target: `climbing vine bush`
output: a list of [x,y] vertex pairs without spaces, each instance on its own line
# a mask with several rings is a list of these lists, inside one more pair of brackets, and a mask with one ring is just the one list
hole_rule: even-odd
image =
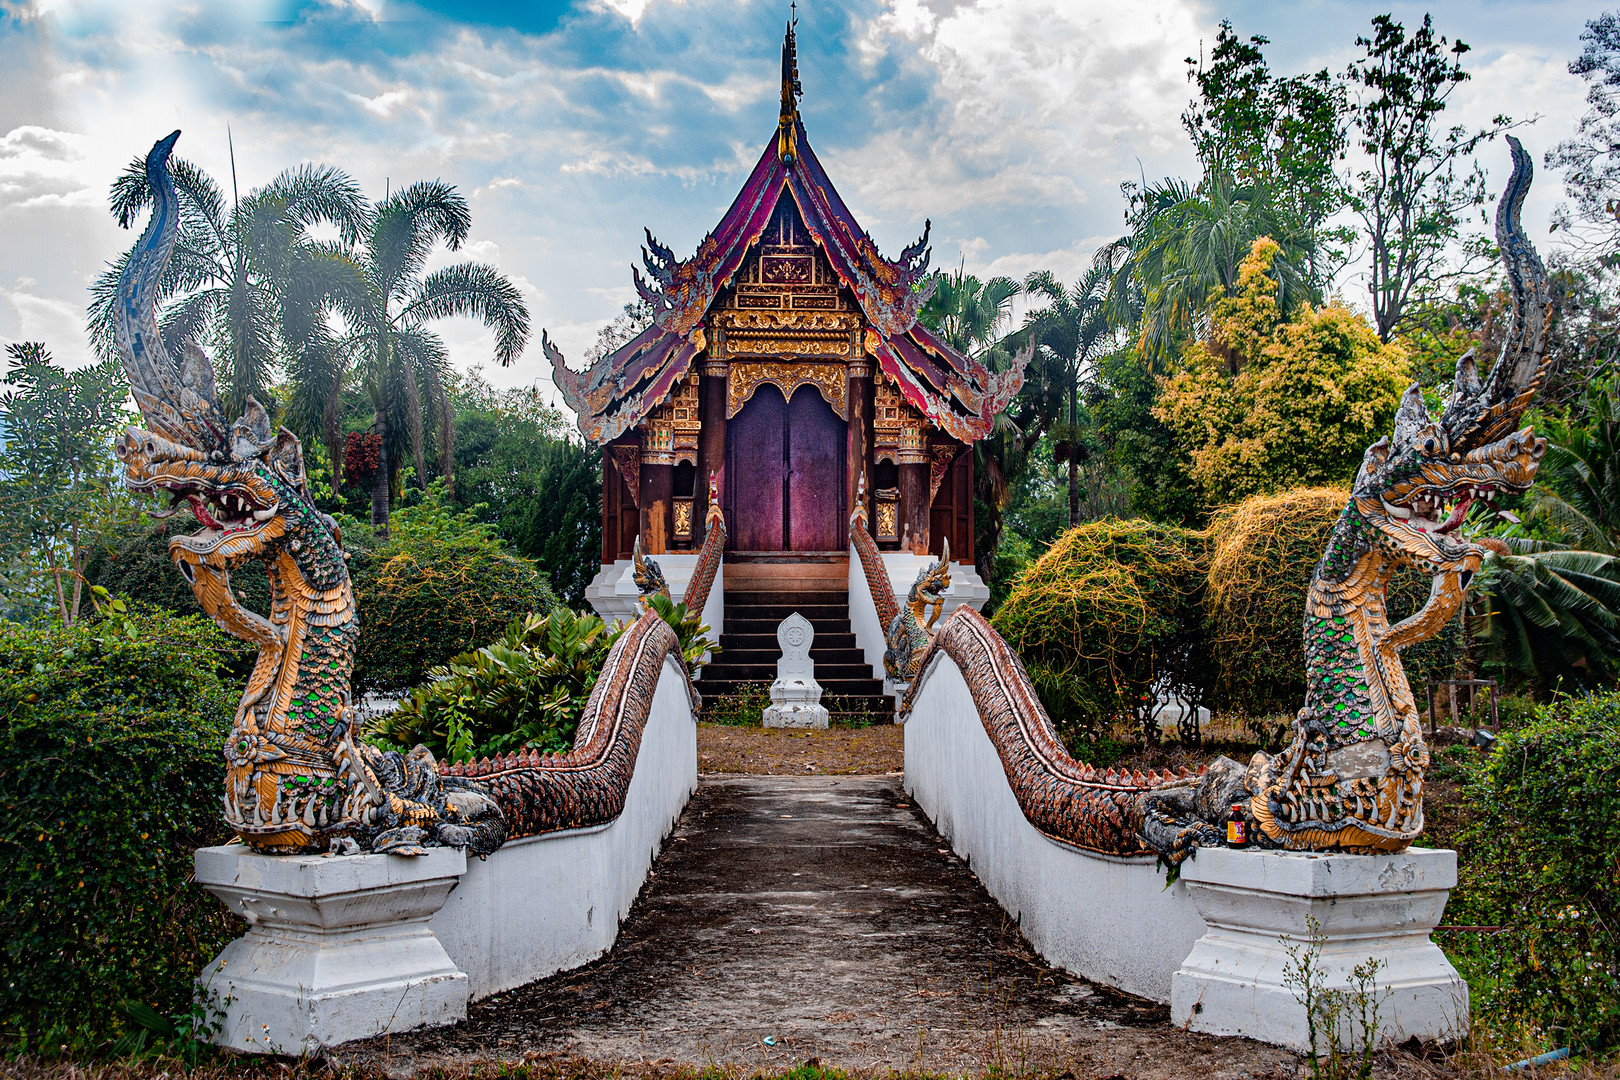
[[1503,926],[1504,932],[1464,943],[1459,948],[1477,1012],[1516,1021],[1557,1045],[1611,1049],[1620,1044],[1620,787],[1620,692],[1574,699],[1562,698],[1541,709],[1538,719],[1520,730],[1506,732],[1484,764],[1474,769],[1464,792],[1476,815],[1462,836],[1461,879],[1446,921]]
[[1390,430],[1400,396],[1411,382],[1411,363],[1402,345],[1381,343],[1370,324],[1341,303],[1304,309],[1293,315],[1280,310],[1271,266],[1282,250],[1270,238],[1260,237],[1242,264],[1234,296],[1215,298],[1210,307],[1210,334],[1187,347],[1180,370],[1164,382],[1153,415],[1169,427],[1191,455],[1190,473],[1209,505],[1220,506],[1252,494],[1349,479],[1361,462],[1365,447]]
[[221,750],[236,696],[219,671],[241,648],[204,619],[136,609],[75,627],[0,625],[0,890],[0,1041],[20,1051],[86,1051],[121,1033],[120,1004],[133,1001],[172,1016],[190,1009],[192,978],[239,931],[216,900],[190,882],[193,848],[225,840],[219,809]]
[[[1216,673],[1215,701],[1219,707],[1253,716],[1297,709],[1304,698],[1305,659],[1301,626],[1310,579],[1349,496],[1348,488],[1313,487],[1251,497],[1217,512],[1207,532],[1210,554],[1204,603],[1211,653]],[[1402,661],[1420,696],[1425,678],[1448,678],[1458,656],[1460,630],[1453,622],[1437,637],[1403,651]],[[1398,571],[1388,591],[1390,620],[1398,621],[1417,611],[1429,596],[1430,580],[1413,572]]]
[[1019,653],[1050,715],[1069,738],[1090,737],[1115,718],[1128,717],[1142,723],[1151,714],[1152,685],[1176,656],[1198,643],[1204,555],[1201,535],[1177,527],[1149,521],[1110,519],[1077,526],[1062,535],[1020,578],[995,616],[992,624]]

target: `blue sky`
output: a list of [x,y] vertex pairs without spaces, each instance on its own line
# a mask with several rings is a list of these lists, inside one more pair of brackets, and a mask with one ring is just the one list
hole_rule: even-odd
[[[586,0],[471,4],[440,0],[272,0],[135,4],[85,0],[0,0],[0,342],[40,338],[71,363],[86,357],[81,328],[86,284],[130,239],[105,212],[107,186],[123,164],[176,126],[184,130],[179,152],[228,179],[227,125],[244,190],[305,159],[346,168],[376,198],[388,186],[438,176],[459,186],[474,206],[473,240],[462,254],[494,263],[520,283],[534,316],[576,361],[626,300],[643,224],[684,255],[716,221],[774,129],[784,3],[705,0]],[[1385,6],[1327,0],[1215,3],[1198,0],[807,0],[799,6],[803,111],[813,144],[845,198],[886,251],[897,252],[932,217],[935,263],[1017,275],[1046,266],[1070,278],[1121,226],[1121,180],[1191,172],[1193,162],[1177,119],[1189,96],[1184,64],[1228,17],[1242,34],[1266,33],[1275,69],[1343,68],[1371,15],[1389,9],[1412,25],[1431,9],[1440,32],[1469,41],[1474,78],[1454,98],[1456,119],[1477,122],[1497,112],[1544,117],[1523,136],[1536,154],[1568,135],[1582,107],[1583,84],[1564,69],[1595,6],[1558,0]],[[490,339],[474,322],[443,324],[458,365],[489,357]],[[498,384],[548,383],[537,344],[513,368],[489,373]],[[1526,216],[1543,223],[1559,195],[1555,177],[1540,176]],[[1483,159],[1497,177],[1505,172],[1505,152],[1490,148]],[[1342,284],[1357,299],[1353,270]]]

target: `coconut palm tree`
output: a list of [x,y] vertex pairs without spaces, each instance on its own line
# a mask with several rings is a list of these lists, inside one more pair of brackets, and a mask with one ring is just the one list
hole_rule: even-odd
[[[407,454],[413,455],[419,482],[425,480],[424,430],[436,429],[440,472],[447,485],[453,485],[453,418],[446,389],[450,367],[446,345],[428,326],[449,316],[475,316],[495,332],[494,361],[506,367],[520,354],[530,334],[529,314],[516,286],[492,266],[466,261],[424,274],[426,261],[439,243],[457,251],[470,233],[471,213],[465,198],[452,186],[436,180],[419,182],[393,193],[375,205],[356,257],[366,282],[366,301],[346,316],[347,332],[329,351],[311,354],[309,378],[330,409],[348,385],[362,386],[373,408],[373,430],[382,437],[382,462],[372,479],[371,520],[380,535],[386,535],[391,498],[399,494],[400,468]],[[312,392],[307,399],[312,406],[318,395]]]
[[1541,550],[1524,553],[1496,554],[1487,557],[1475,587],[1476,598],[1471,605],[1484,613],[1473,618],[1475,632],[1499,661],[1546,684],[1563,677],[1583,684],[1613,679],[1620,650],[1620,557],[1593,551]]
[[1116,315],[1131,312],[1144,358],[1156,367],[1165,366],[1182,335],[1200,333],[1211,294],[1231,293],[1243,261],[1259,237],[1268,235],[1282,247],[1282,254],[1273,264],[1281,306],[1286,312],[1304,301],[1319,299],[1321,283],[1313,278],[1312,268],[1320,264],[1314,232],[1275,200],[1262,183],[1241,184],[1214,174],[1195,187],[1180,179],[1142,186],[1132,197],[1131,233],[1108,249],[1117,261],[1113,285]]
[[960,269],[952,274],[939,272],[934,275],[936,288],[920,314],[920,320],[945,339],[948,344],[966,354],[977,354],[994,342],[1001,327],[1010,316],[1012,302],[1023,289],[1013,278],[998,276],[984,282]]
[[1079,467],[1085,455],[1080,439],[1079,402],[1082,386],[1097,358],[1114,344],[1117,325],[1111,316],[1109,301],[1116,271],[1111,261],[1115,249],[1104,248],[1084,275],[1072,286],[1067,286],[1049,271],[1036,271],[1025,280],[1026,294],[1047,301],[1044,307],[1028,312],[1023,330],[1038,344],[1026,385],[1026,393],[1040,403],[1056,448],[1068,465],[1069,525],[1079,524]]
[[[341,294],[354,297],[362,279],[345,252],[364,232],[370,212],[360,188],[344,172],[310,163],[285,172],[243,197],[227,200],[219,185],[200,168],[180,158],[169,162],[180,204],[180,236],[159,288],[160,330],[172,352],[193,344],[211,355],[218,368],[228,416],[235,416],[249,396],[272,405],[268,390],[282,362],[318,345],[326,327],[323,316]],[[113,318],[116,287],[127,252],[94,281],[89,312],[90,340],[102,359],[113,357]],[[151,197],[143,159],[135,159],[114,182],[110,197],[111,211],[122,227],[128,228],[145,212]],[[337,242],[319,242],[310,233],[320,225],[337,227]]]

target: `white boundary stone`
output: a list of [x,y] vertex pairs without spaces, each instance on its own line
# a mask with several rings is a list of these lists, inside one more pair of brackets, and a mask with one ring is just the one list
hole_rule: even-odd
[[199,990],[224,1008],[223,1028],[215,1038],[222,1045],[253,1052],[300,1055],[352,1040],[465,1019],[469,983],[431,931],[427,921],[440,909],[467,865],[462,852],[448,848],[432,849],[424,856],[361,855],[341,857],[259,855],[238,844],[200,849],[195,854],[195,879],[250,922],[249,933],[233,942],[200,974]]
[[820,702],[822,688],[814,677],[814,663],[810,656],[815,632],[811,622],[796,611],[780,622],[776,634],[781,654],[777,663],[777,675],[770,688],[772,704],[763,711],[762,726],[769,728],[828,728],[829,712]]
[[[1440,920],[1456,876],[1456,852],[1416,848],[1388,856],[1217,849],[1202,850],[1183,866],[1182,879],[1208,928],[1174,976],[1171,1001],[1172,1023],[1205,1033],[1245,1036],[1303,1051],[1310,1049],[1305,1009],[1283,977],[1291,946],[1297,953],[1308,945],[1312,918],[1320,927],[1321,990],[1349,989],[1352,969],[1373,957],[1382,963],[1374,978],[1381,1012],[1378,1040],[1453,1039],[1467,1033],[1468,988],[1428,935]],[[1343,1037],[1361,1035],[1347,1026]]]

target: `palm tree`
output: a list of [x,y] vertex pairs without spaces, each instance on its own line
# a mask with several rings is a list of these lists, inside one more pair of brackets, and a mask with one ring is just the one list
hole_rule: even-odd
[[1259,183],[1240,184],[1214,174],[1195,187],[1182,180],[1168,180],[1142,187],[1132,196],[1131,233],[1109,249],[1117,267],[1112,285],[1116,318],[1128,312],[1139,335],[1142,355],[1156,367],[1164,366],[1182,335],[1201,332],[1203,316],[1213,293],[1230,294],[1236,283],[1241,265],[1260,236],[1269,236],[1282,247],[1282,255],[1272,264],[1284,312],[1305,301],[1318,299],[1322,282],[1315,280],[1312,269],[1320,264],[1314,231],[1274,200],[1270,191]]
[[1567,536],[1572,546],[1607,555],[1620,555],[1620,399],[1616,395],[1616,380],[1612,376],[1588,384],[1581,404],[1582,419],[1550,417],[1539,426],[1549,442],[1531,497],[1531,514],[1554,525]]
[[[1012,301],[1023,291],[1019,281],[1001,275],[983,282],[959,268],[954,274],[935,273],[935,290],[918,318],[957,350],[970,354],[994,370],[1004,370],[1010,362],[1010,353],[996,337],[1011,314]],[[991,434],[973,444],[975,497],[989,509],[976,519],[977,570],[987,579],[991,576],[993,558],[1001,536],[1001,509],[1007,498],[1008,478],[1019,473],[1027,447],[1025,430],[1027,405],[1020,396],[1018,418],[1006,412],[996,415]],[[1029,443],[1039,438],[1038,428]]]
[[1524,672],[1545,684],[1564,677],[1583,683],[1612,679],[1620,649],[1620,558],[1592,551],[1542,550],[1518,554],[1493,554],[1486,559],[1476,586],[1477,606],[1485,608],[1483,618],[1475,617],[1475,631],[1501,663]]
[[453,485],[453,419],[445,386],[450,369],[446,345],[427,325],[451,316],[475,316],[495,332],[494,360],[506,367],[521,353],[530,333],[529,313],[515,284],[489,265],[464,261],[424,275],[425,262],[439,242],[457,251],[470,232],[471,214],[466,200],[452,186],[436,180],[418,182],[386,197],[374,207],[357,256],[366,284],[366,301],[346,317],[349,333],[327,352],[310,356],[311,389],[319,387],[329,410],[353,380],[362,386],[373,408],[373,430],[382,437],[382,462],[372,479],[371,521],[380,536],[386,536],[391,499],[399,493],[400,468],[407,452],[414,456],[418,482],[425,482],[424,429],[437,428],[440,471],[448,487]]
[[[364,231],[370,212],[355,182],[339,170],[307,163],[228,203],[216,182],[193,163],[174,158],[169,165],[180,203],[180,235],[160,287],[160,330],[172,352],[194,344],[210,354],[219,368],[227,415],[236,416],[249,396],[271,404],[268,388],[281,362],[319,345],[325,327],[323,315],[339,292],[353,292],[359,282],[357,268],[347,259],[346,250]],[[116,285],[128,255],[127,251],[94,282],[89,313],[90,340],[103,360],[114,355],[113,318]],[[122,227],[128,228],[151,203],[143,159],[136,158],[114,182],[110,197],[111,211]],[[321,224],[337,227],[339,240],[322,243],[311,238],[310,231]]]
[[921,312],[920,319],[960,352],[977,355],[994,341],[1001,326],[1010,315],[1012,302],[1022,290],[1017,280],[999,275],[984,282],[960,269],[952,274],[937,272],[934,276],[935,290]]
[[[1027,314],[1024,330],[1038,345],[1025,392],[1039,402],[1059,450],[1066,455],[1068,466],[1069,525],[1079,524],[1079,465],[1084,454],[1079,441],[1079,400],[1082,382],[1097,359],[1114,341],[1116,325],[1110,314],[1110,295],[1116,271],[1111,261],[1115,249],[1105,248],[1075,285],[1068,287],[1049,271],[1036,271],[1025,280],[1026,293],[1046,300],[1046,306]],[[1065,424],[1052,424],[1052,419],[1067,412]]]

